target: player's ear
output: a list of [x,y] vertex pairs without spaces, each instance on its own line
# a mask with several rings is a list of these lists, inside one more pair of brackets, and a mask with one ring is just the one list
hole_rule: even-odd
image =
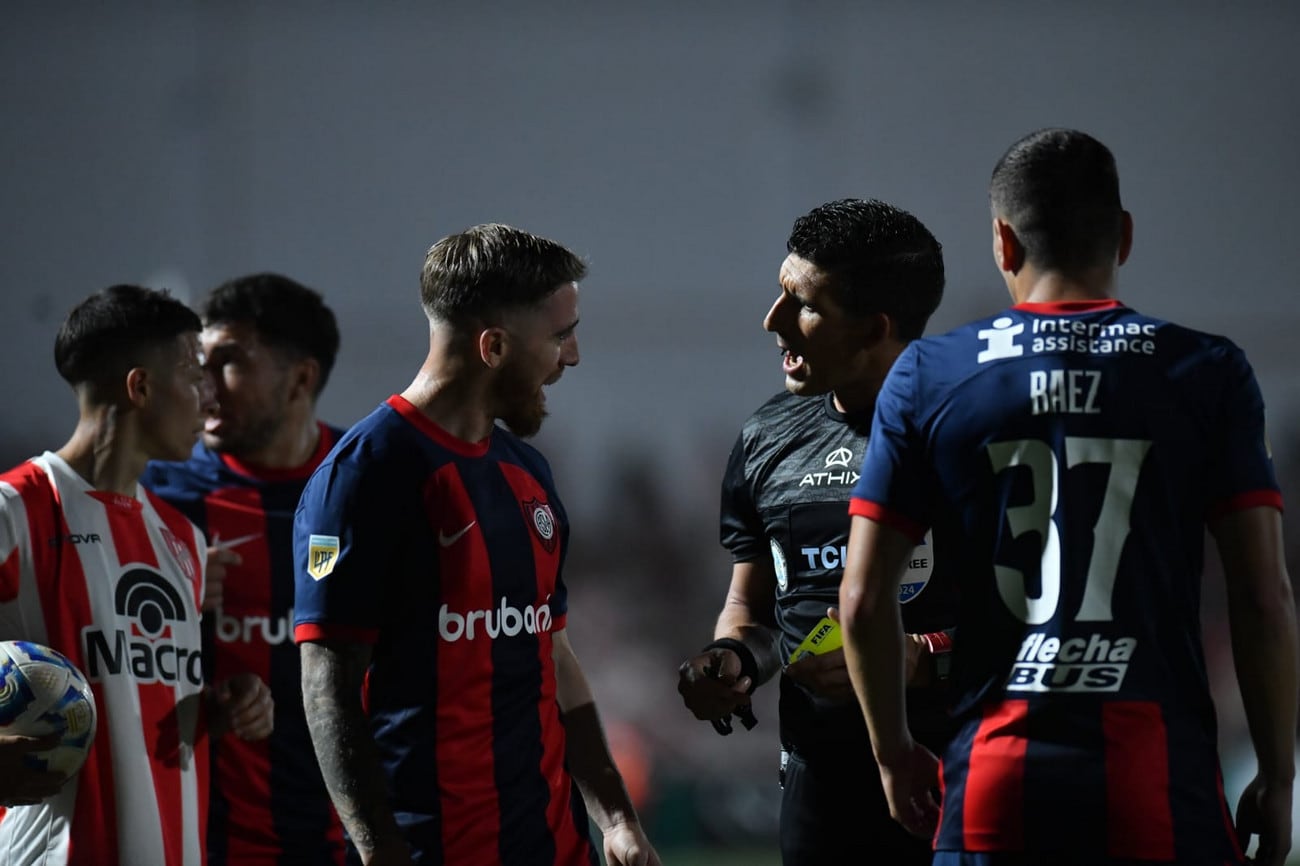
[[505,329],[497,326],[489,326],[480,331],[478,338],[478,348],[481,359],[486,366],[492,369],[498,368],[505,362],[509,347],[509,334]]
[[320,379],[320,364],[316,358],[308,356],[301,359],[295,363],[292,369],[289,399],[293,400],[303,398],[313,401],[317,392]]
[[1130,212],[1125,209],[1122,213],[1121,236],[1117,259],[1117,264],[1121,265],[1125,263],[1131,252],[1133,239],[1133,220]]
[[147,404],[153,389],[153,383],[148,367],[134,367],[127,371],[125,378],[125,396],[131,405],[140,408]]
[[864,317],[860,320],[862,331],[862,345],[869,347],[873,346],[896,335],[897,329],[894,321],[887,313],[877,312]]
[[1016,274],[1024,264],[1024,249],[1010,224],[998,217],[993,218],[993,252],[995,263],[999,269],[1005,273]]

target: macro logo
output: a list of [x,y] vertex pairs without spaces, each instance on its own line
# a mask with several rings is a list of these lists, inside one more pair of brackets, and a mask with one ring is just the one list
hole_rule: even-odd
[[182,623],[188,620],[185,600],[177,588],[156,571],[137,566],[126,570],[118,580],[114,593],[114,607],[120,620],[127,620],[129,628],[104,629],[98,626],[89,626],[81,630],[89,680],[96,681],[124,673],[141,682],[174,684],[183,681],[197,687],[202,685],[201,656],[198,646],[177,646],[170,623]]
[[1015,337],[1024,332],[1026,326],[1022,323],[1016,324],[1012,318],[1004,316],[993,320],[991,329],[983,329],[977,332],[978,338],[986,343],[985,348],[978,353],[977,362],[981,364],[994,360],[1022,356],[1024,352],[1024,347],[1016,344]]

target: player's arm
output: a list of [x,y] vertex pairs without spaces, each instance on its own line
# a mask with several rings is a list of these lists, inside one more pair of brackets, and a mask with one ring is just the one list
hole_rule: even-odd
[[409,850],[401,835],[389,803],[387,787],[379,756],[361,701],[362,684],[373,653],[370,644],[337,640],[320,640],[301,643],[303,700],[308,726],[322,774],[338,814],[366,866],[411,863]]
[[1252,832],[1261,836],[1256,863],[1283,864],[1291,844],[1291,809],[1297,712],[1297,632],[1295,603],[1285,563],[1281,515],[1274,507],[1262,506],[1230,512],[1210,524],[1224,567],[1233,658],[1249,729],[1258,762],[1258,774],[1243,794],[1237,817],[1239,833],[1245,841]]
[[937,806],[929,792],[937,777],[936,758],[914,741],[907,727],[905,692],[905,639],[898,596],[898,585],[915,542],[900,530],[856,514],[852,519],[846,562],[840,590],[840,613],[847,668],[866,721],[892,815],[910,831],[921,836],[929,832],[937,818]]
[[687,707],[701,720],[713,720],[725,718],[739,707],[749,705],[752,690],[769,679],[781,668],[778,634],[774,620],[776,578],[770,560],[734,563],[728,592],[714,630],[714,641],[697,654],[680,664],[678,689]]
[[604,836],[605,857],[610,866],[659,866],[660,861],[647,839],[620,774],[612,759],[589,685],[568,639],[566,629],[552,633],[553,644],[552,653],[557,684],[557,702],[563,715],[566,737],[566,758],[573,778],[583,795],[588,811]]

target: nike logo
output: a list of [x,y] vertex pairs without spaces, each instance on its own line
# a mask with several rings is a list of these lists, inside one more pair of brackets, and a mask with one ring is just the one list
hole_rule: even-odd
[[459,531],[451,535],[448,535],[440,531],[438,535],[438,541],[440,545],[445,548],[450,546],[460,539],[464,535],[478,522],[475,519]]
[[262,533],[255,533],[224,541],[221,540],[219,534],[214,534],[210,547],[215,550],[229,550],[248,542],[262,537]]

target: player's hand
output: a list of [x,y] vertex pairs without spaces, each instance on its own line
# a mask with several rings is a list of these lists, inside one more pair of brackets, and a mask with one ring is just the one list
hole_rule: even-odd
[[1235,824],[1238,840],[1243,852],[1249,847],[1251,835],[1258,835],[1259,843],[1255,856],[1247,861],[1262,866],[1283,866],[1291,847],[1292,833],[1292,783],[1271,784],[1262,776],[1257,775],[1245,788],[1238,805]]
[[661,861],[648,840],[639,822],[619,822],[604,831],[603,838],[605,858],[608,866],[661,866]]
[[847,702],[855,699],[843,649],[839,648],[817,655],[809,655],[785,666],[785,673],[814,694],[832,701]]
[[724,718],[741,707],[750,705],[752,700],[749,691],[752,679],[741,676],[741,664],[739,656],[731,649],[715,648],[688,659],[680,665],[678,690],[687,708],[700,720],[711,721]]
[[251,741],[265,739],[273,730],[274,703],[269,688],[260,677],[252,673],[241,673],[228,678],[215,686],[214,697],[219,722],[218,731],[227,730],[242,739]]
[[57,793],[65,781],[62,774],[31,768],[24,759],[29,753],[54,748],[61,741],[61,734],[56,732],[40,737],[34,737],[18,735],[0,735],[0,806],[9,807],[35,804]]
[[242,558],[235,551],[213,545],[208,548],[206,566],[205,589],[202,607],[202,612],[214,612],[222,607],[224,582],[229,569],[242,564]]
[[933,793],[938,785],[938,759],[927,748],[911,740],[898,752],[887,759],[882,757],[879,762],[881,782],[889,804],[891,816],[910,833],[925,840],[931,838],[936,828],[939,815],[939,805]]

